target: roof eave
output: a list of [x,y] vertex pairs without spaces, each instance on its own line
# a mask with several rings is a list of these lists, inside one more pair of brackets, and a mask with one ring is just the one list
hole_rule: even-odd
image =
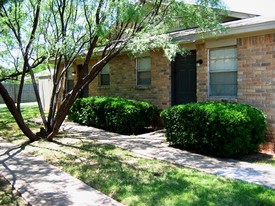
[[177,35],[175,32],[174,37],[175,41],[179,42],[180,43],[190,43],[198,41],[200,39],[199,36],[203,35],[203,39],[207,39],[221,37],[236,35],[241,35],[241,34],[257,32],[262,31],[266,31],[274,29],[275,31],[275,20],[271,21],[265,22],[249,25],[243,25],[232,27],[228,26],[226,27],[225,25],[226,31],[227,32],[217,33],[213,34],[213,32],[198,32],[196,29],[189,33],[191,34],[181,35],[179,31]]

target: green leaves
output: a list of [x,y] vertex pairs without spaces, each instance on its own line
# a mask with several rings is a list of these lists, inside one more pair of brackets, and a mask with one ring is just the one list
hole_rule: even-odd
[[167,141],[189,150],[208,155],[212,155],[222,157],[235,157],[245,155],[258,149],[259,144],[263,142],[265,133],[267,129],[267,125],[264,113],[256,108],[244,104],[234,103],[212,102],[206,102],[202,103],[193,103],[182,105],[172,107],[163,111],[161,115],[164,121],[166,130]]
[[[181,29],[193,27],[200,27],[202,31],[208,31],[217,28],[220,10],[216,9],[220,7],[219,1],[215,0],[204,1],[200,0],[197,5],[187,5],[183,1],[173,0],[152,0],[148,1],[132,0],[16,0],[10,1],[1,1],[0,8],[0,62],[5,62],[4,68],[9,68],[12,74],[19,77],[22,73],[21,86],[23,87],[27,73],[32,73],[32,80],[35,86],[36,77],[33,72],[44,68],[53,70],[53,90],[51,100],[48,124],[42,109],[42,104],[39,104],[44,124],[49,135],[49,141],[55,135],[59,128],[67,113],[79,93],[84,88],[90,83],[110,60],[115,57],[123,50],[136,55],[154,49],[163,49],[166,56],[170,61],[178,53],[185,52],[174,39],[172,31],[175,24]],[[70,68],[79,64],[83,65],[83,70],[87,71],[76,83],[70,92],[66,91],[66,82]],[[211,10],[205,6],[216,7]],[[38,103],[40,98],[37,91]],[[1,75],[7,75],[3,71]],[[126,113],[131,110],[127,108]]]
[[[58,54],[66,57],[68,61],[72,61],[85,50],[91,46],[91,41],[96,37],[98,37],[95,47],[98,47],[114,45],[118,48],[125,47],[135,55],[146,52],[151,49],[164,49],[165,54],[171,61],[176,53],[183,52],[177,43],[173,42],[173,36],[168,33],[174,28],[183,29],[197,26],[200,31],[220,30],[219,21],[222,14],[222,4],[217,0],[200,0],[196,1],[197,5],[186,4],[182,1],[170,0],[161,1],[155,0],[145,3],[141,1],[125,0],[88,0],[84,1],[78,0],[37,1],[26,0],[22,1],[1,1],[2,7],[0,11],[3,14],[0,21],[2,31],[0,36],[1,42],[5,42],[1,46],[10,51],[18,50],[26,48],[32,31],[36,7],[40,4],[41,8],[39,19],[38,28],[34,35],[34,39],[31,50],[27,55],[34,61],[42,56],[47,56],[47,59],[53,58]],[[10,52],[5,54],[5,59],[14,62],[15,59],[24,57]],[[16,65],[18,70],[23,63],[23,61],[18,61]]]
[[125,134],[130,134],[137,133],[141,131],[146,127],[151,126],[155,123],[157,112],[157,108],[151,104],[146,102],[136,101],[131,100],[122,98],[102,97],[91,97],[89,98],[77,99],[70,111],[68,116],[70,120],[86,125],[93,126],[115,132]]

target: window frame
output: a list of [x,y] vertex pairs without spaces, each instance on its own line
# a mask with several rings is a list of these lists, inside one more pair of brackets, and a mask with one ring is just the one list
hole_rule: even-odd
[[[228,46],[211,48],[208,49],[208,86],[208,97],[213,98],[237,98],[238,92],[238,55],[237,46],[235,45],[230,45],[232,46]],[[234,73],[232,72],[236,73],[236,90],[234,95],[223,95],[225,94],[219,95],[211,95],[212,91],[211,93],[211,73]],[[236,68],[234,69],[230,69],[214,71],[212,70],[211,72],[211,51],[222,50],[229,48],[234,48],[235,50],[235,56],[234,58],[236,62]]]
[[[136,60],[136,86],[139,87],[150,87],[152,82],[151,71],[152,67],[152,63],[151,56],[140,56],[142,57],[137,57]],[[148,84],[140,84],[139,81],[139,73],[141,72],[149,72],[150,74],[150,83]],[[148,59],[146,58],[150,59],[150,61],[149,70],[141,71],[139,69],[139,60],[142,59]]]

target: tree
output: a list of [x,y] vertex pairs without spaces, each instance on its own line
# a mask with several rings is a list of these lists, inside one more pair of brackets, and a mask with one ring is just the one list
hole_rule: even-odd
[[[183,51],[173,40],[172,35],[169,31],[175,23],[180,24],[183,29],[196,25],[200,31],[219,31],[219,21],[223,11],[219,0],[197,0],[196,5],[186,4],[182,1],[172,0],[54,0],[1,0],[0,5],[0,26],[1,30],[0,37],[0,57],[5,64],[5,72],[0,72],[0,93],[18,125],[25,135],[32,141],[45,138],[51,141],[58,132],[71,106],[80,93],[98,74],[106,64],[123,50],[127,50],[134,53],[143,52],[152,48],[164,49],[168,58],[172,59],[176,52]],[[34,133],[26,124],[20,110],[22,92],[27,76],[31,77],[40,111],[43,125],[39,133]],[[53,83],[54,83],[49,112],[47,117],[44,113],[36,83],[35,70],[48,69],[52,72]],[[66,91],[67,73],[77,58],[83,59],[83,69],[90,71],[78,79],[71,91]],[[18,98],[14,101],[3,86],[3,81],[14,78],[20,78]],[[90,63],[93,56],[97,56],[97,62],[91,66]]]

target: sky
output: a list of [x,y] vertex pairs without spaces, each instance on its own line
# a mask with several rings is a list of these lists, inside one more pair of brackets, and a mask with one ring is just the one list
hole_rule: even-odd
[[230,10],[243,12],[252,13],[258,14],[266,16],[275,16],[275,0],[222,0],[229,9]]
[[[234,11],[242,12],[247,13],[256,14],[266,16],[275,16],[275,0],[220,0],[226,5],[227,9]],[[194,3],[197,1],[195,0],[183,0],[187,3]]]

